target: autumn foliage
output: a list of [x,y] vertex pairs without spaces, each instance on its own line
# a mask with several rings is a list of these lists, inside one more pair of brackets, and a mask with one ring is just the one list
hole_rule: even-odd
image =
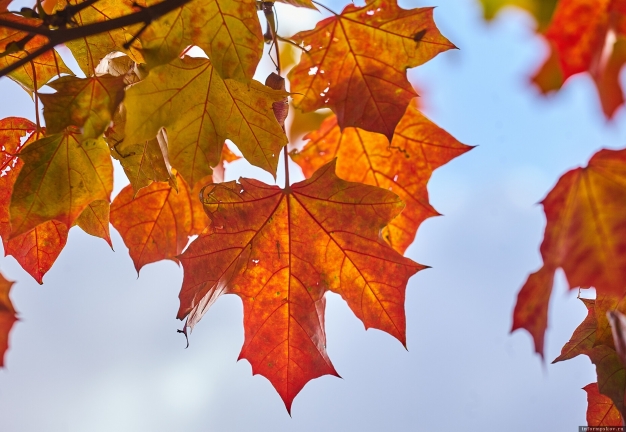
[[[290,410],[293,399],[308,381],[325,374],[338,375],[327,354],[324,324],[325,292],[339,293],[365,327],[383,330],[406,345],[404,301],[408,278],[425,267],[403,256],[423,220],[438,214],[428,201],[427,184],[433,171],[469,149],[423,116],[405,72],[454,47],[435,27],[432,8],[401,9],[394,0],[368,0],[364,6],[349,5],[339,14],[311,0],[284,0],[288,5],[331,12],[314,27],[291,36],[276,33],[273,3],[250,0],[84,0],[50,0],[16,13],[6,0],[0,2],[0,75],[8,76],[34,97],[35,121],[12,117],[1,120],[0,233],[5,249],[40,283],[65,245],[69,230],[75,226],[111,244],[110,224],[120,233],[138,273],[144,265],[166,259],[182,263],[184,274],[178,316],[187,335],[221,294],[237,294],[243,302],[245,339],[240,357],[250,361],[253,371],[268,378]],[[306,144],[288,154],[287,104],[303,113],[331,109],[333,113],[317,130],[307,128]],[[250,179],[224,182],[224,168],[235,158],[225,141],[247,161],[275,176],[284,168],[287,182],[281,187]],[[8,300],[9,282],[1,282],[0,293],[0,361],[16,314]],[[288,86],[281,76],[279,44],[290,44],[301,52],[299,63],[288,73]],[[259,83],[254,75],[267,43],[278,72]],[[113,159],[119,161],[130,183],[113,198]],[[301,167],[308,180],[290,184],[287,160],[282,168],[280,160],[290,157]],[[54,48],[64,43],[81,70],[71,71]],[[191,47],[207,56],[192,57],[186,54]]]
[[[623,355],[624,336],[618,318],[626,309],[626,213],[623,206],[626,201],[626,150],[605,150],[595,153],[586,167],[574,169],[564,174],[542,202],[547,221],[544,238],[540,248],[543,264],[539,270],[531,274],[519,292],[513,318],[513,330],[524,329],[532,335],[536,352],[544,356],[544,338],[548,322],[548,308],[556,269],[562,269],[571,288],[595,288],[596,299],[581,298],[588,311],[588,316],[579,326],[554,363],[582,355],[587,355],[596,368],[597,382],[584,387],[588,397],[587,421],[590,426],[621,426],[626,414],[626,359]],[[490,19],[500,7],[511,5],[520,6],[533,14],[537,21],[538,31],[546,41],[550,54],[532,80],[543,93],[559,90],[573,74],[589,73],[596,85],[604,114],[609,120],[624,103],[624,97],[618,76],[626,60],[626,2],[619,0],[481,0]]]

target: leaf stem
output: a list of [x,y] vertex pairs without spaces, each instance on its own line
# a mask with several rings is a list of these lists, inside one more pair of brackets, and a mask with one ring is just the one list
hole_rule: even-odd
[[284,163],[285,177],[285,185],[284,190],[288,192],[290,189],[289,168],[289,162],[288,145],[285,145],[283,148]]
[[41,130],[40,118],[39,107],[39,100],[37,92],[38,89],[37,78],[36,70],[34,66],[34,62],[32,60],[30,63],[32,71],[33,77],[33,83],[34,89],[33,93],[35,108],[35,112],[37,131]]
[[[278,37],[276,27],[276,22],[274,12],[275,7],[273,2],[263,2],[262,8],[268,22],[272,38],[272,42],[274,46],[276,58],[276,64],[277,74],[281,77],[280,52],[278,41]],[[283,148],[285,179],[284,191],[289,192],[290,190],[289,167],[289,157],[287,149],[287,144]],[[284,124],[283,129],[284,131]]]

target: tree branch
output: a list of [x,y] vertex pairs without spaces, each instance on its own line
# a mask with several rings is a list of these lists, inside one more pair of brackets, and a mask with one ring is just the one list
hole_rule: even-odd
[[6,20],[0,18],[0,27],[4,27],[20,31],[28,32],[28,33],[46,36],[51,36],[49,35],[54,31],[44,26],[32,26],[25,24],[17,22]]
[[20,67],[24,65],[57,46],[70,41],[95,35],[106,32],[141,23],[148,25],[153,21],[170,12],[190,2],[192,0],[165,0],[153,6],[143,8],[137,12],[124,16],[101,22],[94,23],[83,26],[70,28],[62,28],[54,30],[44,27],[33,27],[13,22],[0,19],[0,26],[11,28],[25,32],[43,35],[49,39],[49,42],[28,55],[7,67],[0,70],[0,77],[5,76]]

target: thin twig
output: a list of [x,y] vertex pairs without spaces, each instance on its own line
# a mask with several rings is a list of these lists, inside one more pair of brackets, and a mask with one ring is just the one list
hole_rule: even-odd
[[[273,22],[272,31],[273,43],[275,50],[277,71],[279,76],[281,75],[280,58],[280,51],[277,38],[278,38],[276,25],[274,19],[274,13],[275,7],[272,3],[272,9],[269,9],[269,12],[272,16],[272,24]],[[283,148],[284,165],[285,175],[285,185],[284,190],[289,193],[290,190],[289,165],[289,157],[287,149],[287,144]],[[267,18],[268,13],[264,8],[264,10]],[[285,129],[283,124],[283,130]]]
[[[277,37],[276,24],[274,12],[274,3],[272,2],[266,1],[262,3],[262,9],[266,18],[268,25],[268,30],[270,31],[272,39],[272,46],[270,46],[270,52],[273,45],[274,49],[275,47],[276,53],[276,60],[275,65],[278,73],[280,76],[280,67],[279,48],[277,42]],[[271,59],[271,52],[270,57]]]
[[309,53],[305,48],[293,41],[287,38],[282,37],[278,35],[277,34],[277,39],[282,42],[288,43],[297,48],[301,50],[306,53]]
[[34,89],[33,94],[35,106],[35,113],[37,130],[41,129],[40,119],[39,106],[39,100],[37,92],[38,89],[37,78],[36,70],[33,61],[30,62],[33,76],[33,85]]
[[289,160],[288,145],[283,146],[284,167],[285,173],[285,185],[284,190],[286,191],[290,191],[289,167]]
[[335,16],[339,16],[339,14],[335,12],[334,11],[323,4],[318,2],[315,0],[311,0],[312,2],[313,3],[317,5],[322,7],[322,8],[335,15]]
[[[4,76],[52,49],[56,46],[70,41],[95,35],[118,29],[140,23],[149,24],[154,20],[190,2],[192,0],[166,0],[156,5],[144,8],[137,12],[110,20],[88,24],[84,26],[69,28],[62,28],[55,30],[45,29],[46,33],[39,32],[43,27],[36,27],[24,26],[18,29],[32,33],[42,34],[49,38],[49,42],[25,57],[7,67],[0,70],[0,77]],[[15,23],[0,20],[0,26],[3,26],[16,29]]]
[[6,20],[0,18],[0,27],[4,27],[9,28],[14,30],[23,31],[28,33],[41,35],[48,36],[54,31],[44,26],[32,26],[25,24],[17,22]]

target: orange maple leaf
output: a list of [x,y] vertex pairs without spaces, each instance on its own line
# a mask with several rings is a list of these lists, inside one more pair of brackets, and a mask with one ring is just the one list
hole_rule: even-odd
[[595,308],[595,300],[581,298],[580,300],[584,303],[588,310],[588,314],[584,321],[575,330],[570,340],[563,347],[560,355],[552,362],[555,363],[570,359],[582,354],[586,355],[590,354],[595,344],[596,338],[597,322]]
[[244,305],[245,342],[239,357],[250,361],[254,373],[268,377],[289,410],[295,396],[309,380],[326,374],[337,375],[327,354],[324,325],[325,291],[339,293],[366,328],[377,328],[390,334],[406,344],[404,302],[406,285],[409,278],[424,267],[399,254],[383,241],[380,235],[382,228],[400,213],[404,205],[397,195],[385,189],[341,180],[335,175],[335,163],[331,162],[318,170],[310,179],[293,185],[285,190],[250,179],[207,186],[203,193],[204,208],[211,219],[211,225],[180,257],[185,272],[180,297],[179,319],[187,318],[185,328],[194,326],[217,297],[224,292],[240,295]]
[[545,36],[550,45],[551,52],[550,56],[532,79],[544,93],[559,89],[570,76],[583,72],[589,72],[595,81],[605,115],[610,119],[624,102],[624,97],[619,80],[619,73],[626,60],[626,8],[623,2],[612,0],[560,0],[556,5],[550,24],[545,32]]
[[0,274],[0,367],[4,367],[4,357],[9,345],[9,334],[14,324],[17,320],[16,313],[9,296],[9,293],[14,282],[6,280],[2,274]]
[[[573,358],[579,355],[587,355],[596,368],[598,382],[596,390],[611,402],[617,412],[624,412],[624,397],[626,393],[626,372],[618,354],[613,348],[599,341],[596,337],[598,326],[598,301],[590,299],[581,299],[584,303],[588,310],[588,315],[575,331],[570,340],[563,348],[560,356],[555,359],[553,363],[555,363]],[[593,414],[594,410],[600,409],[600,407],[593,408],[590,400],[588,415],[592,414],[597,421],[597,413]],[[605,317],[607,314],[600,311]]]
[[[65,245],[67,240],[68,230],[64,225],[56,221],[47,221],[14,238],[10,238],[11,230],[9,206],[15,182],[24,163],[16,155],[22,147],[36,140],[40,135],[35,132],[36,126],[27,119],[11,117],[0,120],[0,147],[5,148],[0,154],[1,163],[0,168],[1,174],[0,179],[0,235],[3,241],[5,255],[12,255],[25,270],[40,284],[44,275],[51,267]],[[21,139],[27,137],[26,143],[21,144]]]
[[377,186],[394,191],[406,204],[405,210],[388,225],[383,234],[388,243],[400,253],[404,253],[406,249],[413,241],[418,228],[425,219],[439,214],[429,205],[427,184],[434,170],[472,148],[459,142],[420,113],[414,100],[397,126],[391,144],[385,136],[356,128],[345,128],[342,133],[334,116],[324,121],[319,130],[304,137],[310,140],[301,152],[292,152],[291,156],[301,167],[308,178],[313,172],[333,158],[337,157],[337,174],[343,179]]
[[111,205],[108,201],[102,200],[98,200],[90,203],[76,220],[75,223],[78,226],[84,231],[90,235],[104,239],[112,249],[112,245],[109,230],[110,209]]
[[54,220],[51,220],[38,225],[30,230],[17,236],[4,241],[5,250],[5,254],[13,256],[20,264],[39,284],[43,284],[43,277],[50,269],[67,243],[68,233],[68,229],[64,224]]
[[102,139],[85,141],[75,129],[68,128],[63,133],[44,137],[26,146],[20,152],[20,159],[24,164],[17,177],[10,205],[12,236],[23,234],[41,223],[54,219],[65,224],[68,229],[91,202],[98,200],[110,200],[113,178],[113,168],[108,147]]
[[304,45],[307,52],[302,55],[300,62],[289,74],[295,107],[307,112],[330,107],[336,114],[340,127],[359,127],[368,131],[382,133],[390,139],[411,100],[417,95],[406,76],[406,69],[418,66],[445,51],[456,47],[441,35],[433,20],[433,8],[419,8],[407,10],[398,7],[395,0],[372,0],[363,7],[348,5],[341,14],[320,21],[314,30],[300,32],[292,37],[295,41]]
[[566,173],[543,201],[547,222],[544,239],[541,248],[543,267],[529,277],[519,294],[514,313],[513,329],[526,328],[533,337],[536,351],[543,355],[543,342],[547,322],[548,304],[552,289],[554,273],[557,268],[562,268],[571,287],[595,287],[597,292],[596,313],[598,321],[597,342],[613,346],[612,338],[606,312],[615,309],[623,310],[626,302],[623,282],[626,278],[626,215],[623,204],[626,200],[626,150],[602,150],[593,156],[586,168],[579,168]]
[[583,388],[587,394],[588,405],[586,417],[588,426],[622,426],[622,420],[619,412],[611,400],[611,399],[603,395],[599,392],[597,383],[591,383]]
[[[137,272],[146,264],[166,259],[170,259],[178,262],[177,258],[189,241],[189,236],[199,234],[208,224],[208,219],[202,208],[202,203],[197,199],[199,187],[191,191],[182,177],[177,176],[178,191],[169,184],[161,182],[155,182],[139,190],[136,194],[131,185],[126,186],[114,200],[111,206],[110,221],[119,232],[128,248]],[[210,182],[210,177],[205,180]]]
[[[150,68],[161,64],[165,64],[177,57],[189,46],[197,46],[203,50],[211,60],[216,72],[224,79],[233,79],[243,82],[248,82],[252,79],[263,53],[263,37],[255,0],[193,0],[155,21],[141,35],[142,51]],[[160,0],[141,0],[146,5],[152,5],[160,2]]]

